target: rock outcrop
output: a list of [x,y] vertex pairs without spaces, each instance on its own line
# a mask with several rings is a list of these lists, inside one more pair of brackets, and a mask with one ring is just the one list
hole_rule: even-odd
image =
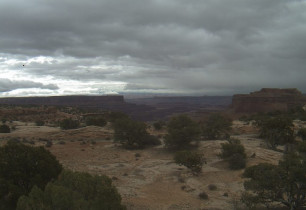
[[286,111],[293,107],[302,106],[306,105],[306,97],[298,90],[294,88],[290,89],[263,88],[259,91],[253,92],[249,94],[242,94],[234,95],[232,101],[232,107],[235,113],[246,113],[263,112],[278,111],[276,110],[282,111]]

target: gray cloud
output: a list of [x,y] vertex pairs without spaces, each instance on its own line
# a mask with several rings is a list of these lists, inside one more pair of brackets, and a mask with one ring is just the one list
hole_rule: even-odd
[[[1,0],[0,5],[0,44],[1,48],[0,65],[12,71],[20,68],[20,63],[5,65],[3,57],[16,59],[27,64],[21,72],[38,77],[51,76],[55,79],[68,79],[78,81],[119,81],[127,84],[123,91],[138,90],[148,91],[153,90],[201,94],[228,94],[251,91],[264,87],[297,87],[306,93],[306,88],[304,84],[306,60],[306,2],[299,0],[209,0],[205,1],[197,0],[188,1],[178,0],[147,0],[84,1],[56,0],[50,1],[30,0],[26,2],[19,0]],[[36,56],[48,56],[54,59],[49,62],[26,62]]]
[[21,89],[36,88],[53,90],[57,90],[59,88],[55,85],[53,84],[43,85],[45,84],[35,82],[22,80],[20,81],[14,81],[7,79],[0,79],[0,92],[8,92],[14,90]]

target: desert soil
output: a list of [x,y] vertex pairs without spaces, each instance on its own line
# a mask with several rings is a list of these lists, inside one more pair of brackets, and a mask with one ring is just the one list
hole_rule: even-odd
[[[165,149],[161,146],[140,150],[126,150],[111,141],[112,137],[112,131],[109,126],[103,128],[92,126],[71,130],[63,131],[56,127],[38,126],[29,123],[15,122],[16,130],[9,134],[0,134],[0,139],[14,138],[17,137],[35,141],[35,145],[45,145],[45,139],[52,140],[53,146],[48,148],[58,159],[65,167],[75,171],[85,171],[94,174],[104,174],[112,178],[114,184],[118,189],[122,197],[123,203],[130,209],[143,210],[159,209],[157,210],[200,209],[233,209],[239,195],[243,190],[243,178],[241,177],[243,170],[230,171],[227,164],[217,156],[220,152],[221,144],[225,142],[220,140],[210,141],[202,141],[199,146],[198,151],[204,154],[206,162],[200,175],[193,175],[186,167],[177,165],[173,161],[173,154]],[[239,138],[245,147],[248,158],[247,167],[261,162],[265,162],[277,164],[282,155],[280,152],[265,149],[262,141],[257,138],[256,131],[252,126],[246,125],[236,120],[234,123],[235,138]],[[200,199],[198,195],[202,192],[206,192],[209,198],[205,200]],[[208,190],[211,183],[217,186],[217,190]],[[255,153],[255,158],[251,156]]]

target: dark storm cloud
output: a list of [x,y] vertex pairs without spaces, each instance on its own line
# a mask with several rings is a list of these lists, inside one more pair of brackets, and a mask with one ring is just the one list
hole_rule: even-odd
[[[19,1],[15,0],[1,0],[0,5],[0,46],[3,57],[18,57],[23,61],[39,56],[48,56],[55,59],[47,63],[31,62],[22,70],[30,75],[43,76],[51,75],[56,79],[63,79],[105,81],[119,81],[127,83],[125,90],[150,90],[173,91],[188,93],[225,93],[246,92],[265,87],[296,87],[305,92],[306,64],[306,2],[299,0],[193,0],[189,1],[177,0],[130,0],[99,1],[63,0],[44,1],[40,0]],[[18,63],[7,67],[13,70],[18,67]]]
[[18,89],[19,89],[38,88],[43,89],[55,90],[59,88],[55,85],[53,84],[43,85],[45,84],[35,82],[22,80],[23,81],[14,81],[7,79],[0,79],[0,92],[7,92]]

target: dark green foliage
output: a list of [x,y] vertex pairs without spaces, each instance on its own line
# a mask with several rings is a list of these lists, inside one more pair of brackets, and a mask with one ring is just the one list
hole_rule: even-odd
[[73,120],[70,118],[66,119],[65,119],[61,121],[60,122],[60,128],[65,130],[70,129],[75,129],[79,127],[79,122],[75,120]]
[[161,145],[161,142],[158,137],[151,135],[149,135],[149,134],[145,136],[143,140],[143,145],[146,146],[154,146]]
[[297,135],[302,138],[303,142],[304,141],[306,140],[306,128],[302,128],[298,131]]
[[129,149],[138,148],[142,148],[146,145],[150,143],[150,139],[148,141],[149,135],[146,130],[146,126],[144,123],[132,120],[128,118],[123,118],[115,121],[113,124],[115,132],[114,136],[116,141],[119,141],[124,147]]
[[166,145],[168,148],[172,148],[179,149],[188,147],[193,140],[198,140],[200,134],[200,130],[198,124],[193,121],[192,119],[185,115],[178,115],[180,116],[173,117],[170,121],[167,126],[168,133],[165,137],[165,141]]
[[244,147],[240,142],[239,140],[234,139],[230,139],[228,143],[225,143],[221,144],[222,150],[220,156],[223,159],[225,159],[229,161],[230,169],[231,169],[235,170],[244,168],[246,164],[246,156]]
[[47,147],[51,147],[53,144],[51,140],[47,140],[46,144],[44,145]]
[[220,156],[224,159],[229,158],[235,154],[240,154],[244,157],[246,158],[245,150],[243,145],[241,144],[239,140],[235,139],[230,139],[228,143],[223,143],[221,144],[222,150]]
[[293,210],[302,207],[306,207],[306,175],[305,177],[306,167],[305,161],[299,156],[295,154],[289,154],[284,156],[284,160],[280,161],[278,165],[274,165],[263,163],[250,167],[246,169],[243,175],[245,178],[249,178],[249,180],[245,181],[244,186],[247,191],[244,195],[242,200],[249,205],[263,204],[267,206],[272,205],[276,203],[282,204]]
[[35,122],[36,126],[42,126],[46,123],[42,120],[38,120]]
[[235,170],[237,170],[245,168],[246,164],[246,160],[245,156],[241,155],[243,154],[237,153],[235,154],[230,157],[229,156],[228,162],[229,160],[229,165],[230,169]]
[[304,142],[300,142],[298,145],[298,150],[301,154],[302,153],[306,154],[306,141],[302,141]]
[[86,119],[86,124],[87,126],[91,126],[91,125],[103,127],[104,126],[108,123],[107,122],[103,117],[91,117]]
[[199,195],[200,199],[207,200],[208,198],[208,194],[205,192],[201,192]]
[[2,124],[4,125],[0,125],[0,133],[10,133],[10,127],[8,125]]
[[126,209],[125,206],[121,205],[121,197],[116,188],[112,184],[111,179],[106,176],[94,176],[87,173],[63,171],[56,181],[47,185],[44,191],[36,187],[34,187],[28,196],[22,196],[19,200],[17,206],[17,210],[54,210],[52,209],[61,210],[84,210],[82,209],[91,210],[122,210]]
[[217,186],[215,184],[211,184],[207,187],[210,188],[208,189],[212,191],[217,190]]
[[192,172],[197,173],[201,172],[201,171],[204,161],[203,155],[201,154],[190,151],[179,151],[178,153],[177,151],[174,157],[174,160],[177,164],[186,166],[187,168],[191,169]]
[[165,124],[163,121],[156,121],[158,122],[154,122],[153,125],[154,129],[157,130],[161,130]]
[[227,138],[229,135],[230,130],[231,132],[232,121],[230,118],[223,116],[217,113],[215,114],[211,114],[206,122],[203,123],[202,128],[203,136],[207,139],[213,140],[223,138]]
[[256,123],[260,130],[260,137],[264,138],[266,141],[268,147],[275,150],[278,145],[288,144],[292,144],[294,141],[294,133],[292,119],[289,118],[284,116],[279,116],[275,117],[264,117],[257,120]]
[[108,117],[109,117],[109,121],[113,123],[118,120],[127,119],[129,118],[127,114],[120,112],[111,112]]
[[53,179],[56,178],[61,171],[62,167],[53,155],[42,147],[34,147],[28,146],[18,143],[9,141],[6,145],[0,148],[0,199],[0,209],[14,209],[16,205],[18,198],[22,195],[28,194],[34,185],[38,186],[38,187],[43,189],[48,182]]

